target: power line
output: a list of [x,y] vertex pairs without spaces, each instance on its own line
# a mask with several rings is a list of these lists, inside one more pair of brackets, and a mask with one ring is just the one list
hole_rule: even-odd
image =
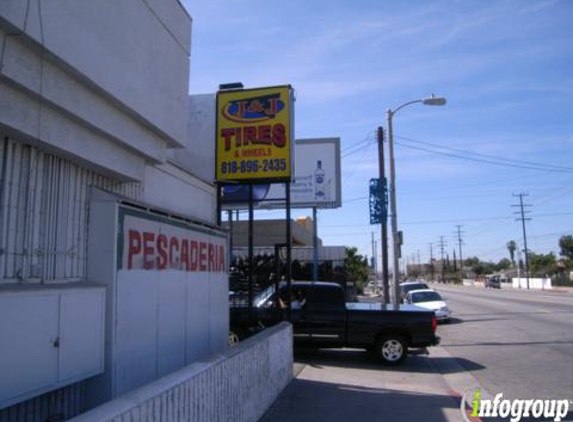
[[508,162],[499,162],[483,159],[471,157],[464,156],[456,154],[444,152],[416,146],[410,145],[395,141],[394,143],[402,146],[408,148],[422,151],[430,153],[435,154],[477,162],[494,165],[505,167],[519,168],[524,169],[557,173],[573,174],[573,169],[569,170],[554,169],[544,168],[537,166],[515,164]]
[[374,134],[369,134],[366,138],[348,147],[342,149],[341,152],[341,158],[345,158],[358,152],[359,152],[363,151],[365,147],[372,143],[376,140]]
[[351,149],[353,149],[364,143],[365,143],[373,139],[374,134],[375,136],[375,131],[371,131],[366,134],[366,137],[362,140],[345,147],[341,149],[341,152],[345,152]]
[[[420,221],[402,222],[401,225],[421,225],[425,224],[450,223],[459,223],[463,222],[467,223],[471,222],[490,221],[495,221],[510,220],[514,217],[500,216],[498,217],[467,218],[452,219],[450,220],[426,220]],[[573,215],[573,212],[560,212],[558,213],[535,214],[534,217],[538,218],[571,215]],[[365,227],[370,225],[368,222],[363,224],[344,224],[324,225],[321,227]]]
[[438,144],[425,141],[415,140],[411,138],[404,137],[398,136],[394,137],[410,142],[425,145],[436,147],[442,149],[456,152],[473,156],[483,157],[485,158],[518,164],[523,165],[531,165],[537,167],[547,167],[548,170],[552,170],[556,169],[569,171],[573,171],[573,167],[569,167],[530,161],[522,160],[517,160],[509,158],[469,151],[468,150],[458,149]]
[[366,154],[371,148],[375,143],[371,142],[360,150],[358,150],[354,152],[349,153],[346,155],[341,158],[343,158],[360,151],[362,151],[360,158],[355,161],[354,164],[351,169],[346,172],[345,173],[345,177],[349,178],[352,177],[357,168],[359,164],[363,162]]
[[346,200],[343,200],[344,205],[345,204],[347,203],[360,201],[369,199],[369,197],[365,196],[363,197],[359,197]]

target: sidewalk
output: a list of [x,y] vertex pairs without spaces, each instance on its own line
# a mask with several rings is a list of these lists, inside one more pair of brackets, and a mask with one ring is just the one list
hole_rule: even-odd
[[454,389],[452,383],[458,388],[476,388],[475,380],[441,347],[435,347],[431,349],[432,356],[412,355],[399,367],[385,367],[371,360],[364,351],[346,349],[342,350],[324,350],[296,355],[296,361],[305,364],[304,368],[282,393],[260,422],[307,421],[358,421],[363,422],[389,420],[396,422],[407,421],[446,422],[463,420],[460,413],[460,402]]

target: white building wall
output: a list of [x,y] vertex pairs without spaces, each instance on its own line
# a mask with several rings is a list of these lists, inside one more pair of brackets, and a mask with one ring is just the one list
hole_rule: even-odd
[[176,149],[168,151],[168,157],[169,161],[182,168],[206,182],[212,184],[215,177],[214,162],[215,164],[215,149],[216,141],[215,136],[216,112],[215,108],[216,100],[215,94],[202,94],[200,95],[191,95],[188,100],[188,122],[186,143],[184,149]]
[[[6,53],[21,39],[30,39],[36,51],[39,44],[46,48],[40,50],[43,61],[61,61],[71,68],[78,78],[104,91],[106,95],[128,107],[130,112],[146,122],[156,132],[164,135],[170,144],[178,144],[185,138],[190,46],[191,19],[177,1],[142,0],[100,1],[95,2],[54,0],[3,0],[1,15],[9,24],[11,33],[25,32],[23,36],[13,36],[8,40]],[[33,66],[28,73],[36,70]]]
[[[215,190],[213,184],[214,144],[203,144],[195,151],[196,139],[188,142],[188,86],[191,20],[177,0],[68,1],[60,0],[0,0],[0,283],[28,284],[96,280],[109,285],[115,278],[116,247],[104,236],[89,229],[94,221],[89,209],[94,187],[129,200],[175,214],[186,221],[215,222]],[[199,358],[226,349],[228,336],[228,288],[226,272],[214,276],[203,303],[202,319],[190,320],[193,311],[186,308],[185,349],[181,350],[181,308],[165,309],[160,323],[168,329],[158,331],[159,351],[168,357],[159,363],[152,379]],[[106,296],[106,339],[114,323],[111,312],[119,305],[108,289]],[[112,344],[106,341],[106,376],[111,376]],[[186,289],[187,301],[198,300],[194,285]],[[160,294],[176,296],[176,286],[169,284]],[[96,400],[106,400],[114,395],[104,388]],[[176,159],[170,148],[189,148]],[[97,245],[95,255],[89,255],[87,250],[103,240],[108,243]],[[71,388],[65,393],[68,400],[79,389]],[[0,419],[13,410],[1,409]],[[39,412],[35,417],[45,419],[46,413]],[[152,281],[161,284],[161,276]],[[178,321],[178,329],[170,323]]]
[[[145,170],[143,200],[147,203],[154,204],[158,207],[170,210],[208,223],[215,224],[216,214],[216,198],[214,185],[204,182],[178,167],[169,163],[165,165],[147,166]],[[214,168],[214,159],[211,163],[211,168]]]

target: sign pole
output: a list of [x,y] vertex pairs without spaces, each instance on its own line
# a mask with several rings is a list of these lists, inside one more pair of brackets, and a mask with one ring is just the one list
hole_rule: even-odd
[[222,188],[220,183],[216,183],[216,222],[219,227],[221,224],[221,198]]
[[252,324],[253,322],[253,265],[254,265],[253,248],[253,185],[249,184],[248,193],[249,191],[248,208],[248,258],[249,266],[248,277],[248,305],[249,319]]
[[286,256],[286,270],[285,272],[287,284],[287,320],[291,322],[291,304],[292,300],[291,271],[291,248],[292,244],[291,235],[291,184],[289,180],[286,184]]
[[319,261],[318,252],[318,246],[317,223],[317,207],[313,207],[313,281],[316,282],[318,281],[318,259]]
[[229,232],[228,262],[230,267],[231,263],[233,259],[233,228],[233,214],[232,210],[228,210],[227,213],[228,216]]

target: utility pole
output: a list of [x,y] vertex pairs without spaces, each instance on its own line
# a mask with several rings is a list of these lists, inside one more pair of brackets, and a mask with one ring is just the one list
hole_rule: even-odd
[[434,265],[433,250],[433,243],[429,243],[430,249],[430,265],[431,277],[432,281],[435,281]]
[[[389,282],[388,249],[387,204],[387,195],[385,190],[383,196],[384,205],[386,209],[382,219],[381,228],[381,243],[382,273],[383,297],[383,303],[385,307],[390,301]],[[387,185],[385,175],[384,145],[383,143],[384,135],[382,127],[378,127],[377,136],[379,155],[379,175],[380,183],[382,183],[385,189]],[[398,271],[395,267],[393,271]]]
[[376,259],[374,242],[374,232],[371,232],[371,237],[372,259],[372,270],[375,271],[375,259]]
[[421,270],[420,253],[420,252],[421,251],[417,250],[418,267],[418,273],[420,276],[422,272]]
[[412,275],[416,275],[417,278],[416,260],[416,256],[415,253],[412,253],[411,256],[411,269]]
[[463,283],[463,265],[462,248],[462,244],[463,242],[461,228],[464,226],[460,225],[457,225],[457,240],[459,248],[460,266],[460,278],[462,285]]
[[374,237],[374,232],[371,232],[372,253],[372,269],[374,274],[375,280],[376,282],[377,278],[377,244]]
[[530,283],[529,276],[530,278],[529,265],[529,254],[527,245],[527,241],[525,221],[530,221],[532,218],[526,218],[525,214],[531,212],[525,210],[525,207],[531,207],[532,205],[523,203],[523,197],[530,196],[525,193],[521,193],[517,194],[513,194],[514,197],[519,197],[520,204],[516,205],[512,205],[512,207],[519,207],[521,210],[513,213],[521,216],[515,219],[522,222],[523,240],[524,244],[525,262],[525,268],[527,287],[528,291],[530,288]]
[[440,236],[440,242],[439,242],[441,258],[441,266],[440,264],[441,270],[441,280],[443,283],[444,279],[444,261],[445,245],[444,236]]
[[374,244],[374,250],[376,255],[375,255],[374,259],[374,263],[375,269],[374,267],[376,277],[377,277],[378,269],[377,249],[377,242],[375,239]]
[[[522,278],[521,277],[521,250],[519,247],[519,245],[515,245],[517,246],[517,271],[518,279]],[[519,282],[519,288],[521,288],[521,284]]]

